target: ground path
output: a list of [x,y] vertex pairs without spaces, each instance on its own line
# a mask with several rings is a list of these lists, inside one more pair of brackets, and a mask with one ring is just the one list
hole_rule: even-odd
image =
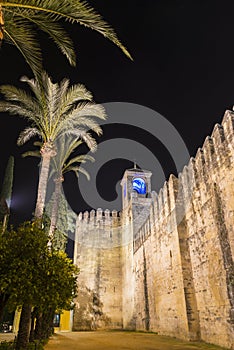
[[97,332],[72,332],[55,334],[49,341],[49,343],[45,346],[45,350],[195,350],[199,349],[210,350],[219,350],[223,348],[202,343],[192,343],[184,342],[167,337],[161,336],[151,333],[127,332],[103,332],[99,331]]

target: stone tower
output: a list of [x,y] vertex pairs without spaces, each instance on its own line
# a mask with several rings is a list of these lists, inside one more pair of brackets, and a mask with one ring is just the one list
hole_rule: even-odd
[[78,296],[74,315],[73,330],[94,330],[98,328],[122,328],[122,277],[121,254],[121,219],[117,211],[113,211],[98,209],[90,212],[80,213],[77,220],[74,256],[75,263],[80,267]]
[[151,172],[134,167],[125,171],[121,184],[122,188],[122,204],[123,208],[122,217],[122,251],[123,269],[122,273],[123,295],[123,328],[136,329],[135,310],[135,286],[134,263],[134,246],[135,234],[147,218],[149,214],[149,209],[152,201],[151,196]]

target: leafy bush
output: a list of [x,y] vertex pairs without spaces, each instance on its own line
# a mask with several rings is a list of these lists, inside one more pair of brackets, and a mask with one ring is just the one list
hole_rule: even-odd
[[[14,341],[9,342],[5,341],[2,341],[0,344],[0,350],[15,350],[16,346],[16,342]],[[44,348],[44,346],[42,342],[38,341],[34,341],[34,342],[29,343],[27,347],[27,350],[43,350]]]
[[6,341],[2,341],[0,344],[0,350],[14,350],[15,348],[15,341],[8,342]]
[[27,350],[43,350],[44,348],[43,344],[39,341],[36,341],[29,343],[27,347]]

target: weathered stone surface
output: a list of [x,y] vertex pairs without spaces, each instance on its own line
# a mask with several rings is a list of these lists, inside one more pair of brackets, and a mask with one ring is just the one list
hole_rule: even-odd
[[77,221],[77,229],[74,255],[76,263],[80,268],[78,296],[74,313],[74,330],[105,328],[122,328],[122,263],[120,219],[115,211],[111,217],[110,213],[105,210],[104,214],[100,208],[96,212],[92,211],[88,217],[87,215],[82,219],[79,217]]
[[[184,339],[201,340],[234,349],[234,166],[234,118],[232,112],[226,110],[222,125],[216,124],[211,137],[207,137],[203,146],[184,168],[178,179],[173,176],[164,185],[158,194],[151,192],[150,172],[137,169],[131,169],[126,171],[122,181],[123,195],[123,209],[121,216],[107,210],[81,214],[78,216],[75,249],[75,261],[81,269],[80,282],[91,294],[97,296],[99,303],[96,312],[100,312],[99,319],[95,321],[98,327],[121,328],[151,331]],[[77,299],[77,308],[73,325],[77,329],[91,323],[87,310],[93,315],[95,307],[90,309],[90,297],[83,295]],[[146,183],[147,192],[144,196],[131,191],[133,177],[142,177]]]

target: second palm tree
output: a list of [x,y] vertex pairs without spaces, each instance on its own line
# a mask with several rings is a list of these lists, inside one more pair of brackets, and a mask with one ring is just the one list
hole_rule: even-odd
[[37,136],[42,140],[41,155],[42,158],[35,212],[35,217],[40,219],[43,215],[50,162],[51,158],[55,156],[57,152],[55,144],[56,140],[63,135],[69,135],[84,141],[93,152],[96,148],[96,142],[89,130],[99,135],[103,133],[97,119],[106,119],[106,114],[104,108],[100,105],[94,103],[92,99],[92,94],[81,84],[74,85],[69,88],[69,80],[65,79],[59,84],[53,83],[46,73],[42,74],[43,88],[37,80],[29,79],[25,77],[20,80],[27,82],[31,90],[31,94],[23,90],[10,85],[0,86],[0,91],[6,100],[0,101],[0,112],[8,112],[13,115],[17,115],[27,119],[31,125],[23,130],[20,134],[18,140],[18,145],[22,145],[30,139]]

